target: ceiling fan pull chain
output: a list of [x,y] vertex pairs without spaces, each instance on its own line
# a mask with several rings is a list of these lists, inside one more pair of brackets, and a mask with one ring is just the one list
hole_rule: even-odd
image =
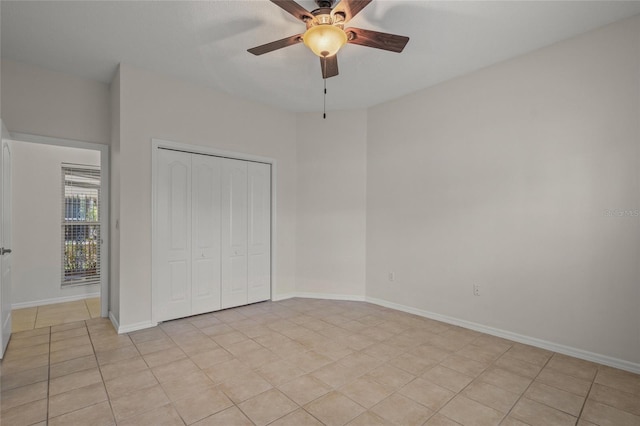
[[325,77],[324,82],[324,90],[323,109],[323,119],[326,119],[326,93],[327,95],[326,83],[327,79]]

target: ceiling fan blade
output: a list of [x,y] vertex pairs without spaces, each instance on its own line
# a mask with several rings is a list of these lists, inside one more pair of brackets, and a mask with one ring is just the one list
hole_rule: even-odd
[[308,11],[293,0],[271,0],[272,2],[280,7],[292,15],[299,20],[304,22],[309,19],[313,19],[313,15]]
[[322,70],[323,79],[329,78],[338,75],[338,68],[337,55],[334,55],[330,57],[320,57],[321,68]]
[[365,7],[373,0],[342,0],[333,8],[332,13],[343,13],[345,16],[345,22],[347,22],[355,16]]
[[276,50],[296,44],[302,42],[302,33],[297,35],[292,36],[279,40],[275,41],[262,45],[246,50],[255,55],[260,55]]
[[409,41],[409,37],[379,32],[375,31],[356,28],[349,28],[344,30],[346,31],[348,38],[348,43],[360,45],[400,53]]

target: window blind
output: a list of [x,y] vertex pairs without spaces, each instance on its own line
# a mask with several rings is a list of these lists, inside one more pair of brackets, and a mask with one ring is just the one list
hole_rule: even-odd
[[62,286],[95,284],[100,282],[100,251],[101,247],[100,224],[100,168],[95,166],[62,164],[62,282]]

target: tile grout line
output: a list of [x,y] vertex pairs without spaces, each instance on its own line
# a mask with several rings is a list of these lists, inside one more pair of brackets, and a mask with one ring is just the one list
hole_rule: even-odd
[[[140,351],[136,342],[132,339],[130,334],[126,333],[127,336],[131,341],[133,345],[152,375],[155,379],[165,395],[169,401],[170,405],[175,411],[178,415],[183,423],[187,425],[186,419],[184,419],[175,405],[173,400],[168,396],[162,384],[154,372],[152,368],[148,363],[144,356]],[[189,360],[191,359],[173,339],[168,333],[161,329],[162,333],[174,344],[180,349]],[[136,414],[134,417],[146,413],[150,412],[154,409],[151,409],[145,412]],[[176,361],[171,361],[166,364],[169,364]],[[155,340],[161,340],[159,339],[152,339]],[[160,325],[157,326],[160,328]],[[162,366],[160,365],[155,367]]]
[[[419,379],[425,380],[430,383],[442,387],[438,384],[434,383],[427,379],[422,378],[422,375],[436,366],[440,366],[444,368],[449,368],[441,365],[442,362],[451,356],[456,352],[452,352],[440,361],[433,360],[436,364],[416,375],[401,368],[395,367],[414,376],[412,380],[395,390],[389,395],[374,405],[374,406],[394,395],[404,397],[424,407],[433,413],[425,420],[424,424],[440,412],[440,410],[461,392],[462,390],[455,393],[449,389],[443,387],[442,388],[450,391],[455,394],[440,407],[435,411],[409,396],[406,396],[400,392],[401,389],[413,382]],[[410,348],[403,348],[402,352],[391,358],[383,362],[382,365],[387,364],[392,360],[396,359],[405,354],[410,354],[412,350],[423,345],[428,344],[442,350],[449,352],[448,350],[437,345],[426,342]],[[451,328],[448,328],[433,334],[440,336],[447,332]],[[373,344],[374,345],[381,343],[386,344],[387,339],[384,340]],[[478,336],[467,344],[471,344],[479,338]],[[399,333],[395,333],[395,336],[402,335],[406,330]],[[458,372],[457,370],[451,369],[451,370],[464,375],[466,373]],[[372,379],[377,383],[384,384],[374,378]],[[367,413],[370,409],[365,407]],[[362,353],[364,349],[356,353]]]
[[36,307],[36,314],[34,318],[33,327],[33,329],[36,329],[37,319],[38,321],[38,315],[40,311],[40,306]]
[[[248,414],[243,411],[239,405],[243,402],[237,403],[223,390],[225,389],[218,389],[224,395],[232,402],[233,406],[245,416],[249,421],[255,425],[255,423],[248,415]],[[237,332],[245,336],[250,340],[255,342],[263,348],[270,350],[266,347],[245,334],[240,330],[230,325],[224,320],[220,320],[223,324],[229,327],[233,330],[235,330],[231,332]],[[255,368],[251,368],[251,371],[258,375],[260,377],[268,382],[272,387],[269,389],[259,394],[254,396],[254,397],[265,393],[273,389],[278,389],[264,377],[257,372]],[[233,355],[236,360],[238,358],[226,349],[226,347],[221,345],[211,336],[206,335],[209,339],[218,345],[223,349]],[[272,423],[285,416],[282,416],[281,417],[268,423]],[[197,326],[193,326],[201,332],[203,332]],[[220,384],[214,385],[216,388],[220,388]],[[185,353],[190,360],[191,358],[189,355]],[[178,344],[169,336],[174,343]],[[231,408],[231,407],[225,408],[225,410]],[[301,408],[297,403],[296,405]],[[215,413],[211,415],[218,414]],[[253,398],[252,397],[246,400]],[[223,409],[220,412],[224,411]],[[288,415],[288,413],[284,415]],[[202,369],[199,370],[202,371]]]
[[52,334],[51,327],[49,327],[49,334],[48,332],[49,339],[49,343],[47,373],[47,402],[46,406],[45,421],[47,425],[49,418],[50,402],[50,395],[51,373],[51,354]]
[[[87,408],[92,407],[99,404],[104,401],[99,401],[101,402],[96,402],[86,406],[72,410],[57,416],[55,418],[70,414],[70,413],[74,413]],[[95,349],[93,345],[87,325],[86,320],[82,320],[85,324],[85,328],[87,329],[87,333],[89,337],[92,346],[93,354],[94,358],[96,358],[96,365],[97,363],[97,359]],[[78,357],[74,358],[67,359],[69,360],[61,361],[60,363],[66,362],[78,359],[85,356],[90,356],[88,355]],[[99,374],[100,373],[103,385],[104,387],[104,379],[98,365]],[[61,393],[62,394],[73,391],[80,388],[77,388]],[[49,423],[48,412],[46,422]],[[69,323],[56,324],[59,325],[64,325]],[[73,372],[68,374],[74,374]],[[86,386],[91,386],[90,384]],[[115,426],[115,419],[114,424]],[[106,388],[105,391],[106,394]]]
[[[269,348],[258,342],[252,337],[248,336],[239,329],[228,323],[222,319],[222,323],[230,327],[233,331],[229,332],[237,332],[242,334],[247,337],[247,339],[256,343],[265,349],[270,350]],[[252,373],[253,372],[269,383],[273,387],[261,393],[250,398],[249,399],[256,397],[272,390],[280,391],[277,386],[270,382],[267,378],[263,376],[257,371],[260,368],[251,368]],[[243,415],[253,423],[251,419],[248,415],[239,405],[244,402],[237,403],[226,394],[222,388],[218,390],[229,399],[235,408],[239,410]],[[294,401],[292,401],[297,407],[297,408],[269,422],[272,423],[300,409],[301,409],[315,419],[315,417],[301,406]],[[210,340],[219,345],[213,337],[206,335]],[[169,335],[167,336],[179,347],[181,346]],[[277,330],[273,330],[273,332],[280,334]],[[185,353],[188,359],[192,357]],[[219,385],[214,385],[214,387],[219,388]],[[231,407],[227,408],[218,412],[219,413]],[[225,350],[226,350],[224,346],[219,346]],[[200,328],[195,327],[201,332]],[[284,396],[290,400],[288,396]],[[216,412],[211,415],[217,414]]]
[[[556,353],[554,352],[552,356],[551,355],[536,375],[531,381],[527,387],[521,394],[514,404],[512,406],[501,422],[508,418],[511,413],[518,403],[524,398],[526,393],[533,384],[542,372],[552,360]],[[548,407],[550,407],[546,404],[542,404]],[[576,418],[576,424],[577,422],[579,418]],[[520,421],[524,422],[524,421],[517,419]],[[553,406],[549,408],[554,408]],[[562,412],[562,410],[557,410]]]
[[[581,411],[581,415],[584,408],[594,385],[597,384],[602,387],[610,388],[619,392],[627,394],[635,397],[636,395],[620,389],[610,386],[595,382],[597,375],[600,370],[601,365],[598,365],[598,369],[591,384]],[[640,415],[631,412],[621,408],[615,407],[617,406],[612,405],[608,402],[604,401],[593,400],[595,403],[603,405],[620,411],[624,413],[630,414],[634,416],[640,417]],[[608,367],[607,365],[603,367]]]
[[[252,397],[247,399],[248,400],[254,398],[271,390],[275,390],[280,393],[281,393],[288,399],[294,403],[298,408],[295,409],[269,422],[269,424],[273,423],[287,416],[300,409],[323,425],[324,423],[303,407],[305,406],[299,404],[291,399],[288,395],[284,394],[275,384],[271,382],[257,371],[260,368],[252,368],[252,371],[269,383],[272,387],[272,388]],[[255,424],[248,414],[243,411],[239,405],[232,401],[238,410],[244,414],[251,422]],[[262,347],[272,352],[271,349],[262,344],[251,337],[247,336],[251,340],[258,344]],[[325,394],[314,399],[303,405],[307,405],[321,398],[328,394]],[[241,330],[234,327],[223,321],[226,324],[236,331],[241,333],[246,336]],[[275,333],[288,337],[276,330],[270,329]],[[333,389],[333,391],[338,391],[337,389]],[[220,391],[224,393],[224,389]],[[309,351],[310,350],[306,350],[305,353]],[[333,362],[338,362],[338,360]],[[332,387],[327,384],[327,386]],[[354,403],[358,403],[354,401]]]
[[580,420],[584,411],[584,409],[587,403],[596,379],[600,370],[600,366],[597,366],[596,372],[592,380],[591,381],[588,392],[587,392],[583,403],[580,410],[578,417],[578,421]]
[[[96,350],[90,330],[86,319],[84,322],[91,345],[94,357],[96,361],[97,368],[101,378],[103,387],[105,392],[113,420],[115,425],[117,423],[111,402],[111,400],[106,388],[105,380],[97,358],[97,354]],[[100,402],[97,403],[92,405],[100,404]]]
[[[464,388],[457,392],[440,407],[434,413],[432,417],[436,415],[436,414],[440,414],[445,417],[455,422],[454,420],[445,415],[439,412],[450,402],[459,395],[466,397],[476,402],[486,406],[486,405],[474,399],[462,394],[462,392],[470,386],[479,379],[479,377],[495,364],[495,359],[488,366],[484,368],[480,374],[479,374],[467,385]],[[444,361],[450,357],[458,353],[457,351],[450,354],[436,365],[439,366]],[[496,360],[508,352],[513,346],[513,343],[510,347],[503,352],[501,354]],[[481,336],[476,337],[476,338],[466,345],[463,348],[476,342]],[[472,361],[479,362],[479,361],[468,358],[463,355],[457,355]],[[508,416],[508,412],[501,420],[501,422]],[[418,377],[422,377],[421,376],[424,372],[419,375]],[[479,383],[485,383],[480,381],[479,381]],[[464,374],[466,373],[458,372]],[[488,408],[493,408],[492,406]],[[437,386],[441,385],[436,384]],[[431,381],[428,382],[432,383]]]

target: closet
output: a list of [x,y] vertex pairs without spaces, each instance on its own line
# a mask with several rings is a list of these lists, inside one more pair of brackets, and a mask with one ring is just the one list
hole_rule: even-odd
[[157,148],[155,177],[154,277],[152,288],[154,321],[163,321],[268,300],[271,292],[271,168],[270,164]]

